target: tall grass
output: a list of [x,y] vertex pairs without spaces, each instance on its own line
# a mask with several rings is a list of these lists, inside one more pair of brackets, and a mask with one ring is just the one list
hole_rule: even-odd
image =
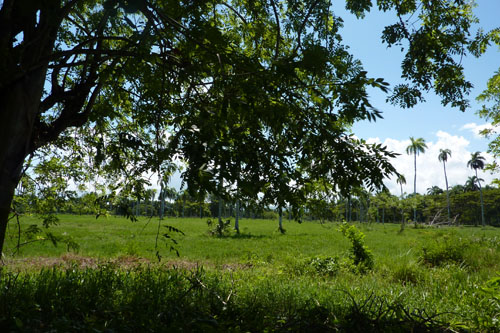
[[[341,281],[323,279],[297,278],[292,280],[282,274],[269,279],[249,272],[209,272],[199,269],[192,271],[146,267],[129,270],[117,269],[111,265],[100,265],[98,269],[60,268],[45,269],[36,273],[4,273],[0,282],[0,328],[4,331],[165,331],[329,331],[364,332],[442,331],[452,329],[494,330],[499,328],[494,322],[486,319],[495,316],[495,310],[489,307],[488,297],[472,289],[460,295],[445,289],[408,288],[395,284],[383,290],[376,289],[367,277],[352,284]],[[454,301],[457,306],[449,308]]]
[[[287,235],[279,234],[276,221],[242,220],[241,233],[222,237],[211,237],[204,219],[169,219],[167,223],[183,231],[184,235],[177,234],[179,258],[165,246],[161,253],[163,260],[158,264],[154,246],[158,221],[141,220],[135,223],[113,217],[96,220],[92,217],[62,216],[60,224],[52,230],[70,236],[80,245],[79,253],[67,255],[65,247],[55,247],[45,242],[35,242],[21,249],[20,254],[6,259],[0,280],[0,331],[253,331],[339,331],[353,332],[445,331],[500,331],[500,307],[498,288],[494,282],[500,267],[500,230],[489,228],[407,229],[401,234],[398,225],[357,224],[357,228],[363,232],[350,240],[339,231],[339,224],[302,223],[286,222]],[[346,264],[355,260],[354,251],[370,254],[371,270],[357,270]],[[49,260],[44,257],[55,257],[56,268],[30,269],[26,264]],[[28,218],[21,222],[27,225],[37,222]],[[11,238],[8,247],[13,248],[15,238]],[[125,260],[133,265],[124,265]]]

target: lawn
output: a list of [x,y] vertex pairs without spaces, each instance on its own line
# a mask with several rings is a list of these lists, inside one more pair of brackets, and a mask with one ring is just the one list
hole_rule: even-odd
[[[79,245],[79,249],[68,252],[64,244],[54,245],[47,241],[37,241],[21,247],[19,253],[11,255],[17,241],[15,224],[10,224],[2,282],[3,286],[12,286],[3,295],[3,304],[9,304],[19,310],[17,317],[21,322],[3,319],[9,330],[16,325],[38,329],[40,324],[27,318],[37,311],[27,304],[39,304],[38,298],[43,298],[56,319],[68,310],[70,319],[85,329],[105,330],[104,321],[114,316],[113,329],[134,330],[146,322],[160,330],[189,330],[276,331],[290,330],[349,331],[436,331],[456,330],[491,331],[500,330],[500,283],[495,278],[500,270],[500,229],[467,227],[415,228],[408,226],[402,233],[398,224],[354,224],[366,236],[360,242],[373,258],[373,267],[364,270],[354,264],[353,243],[339,231],[341,223],[328,223],[284,221],[285,235],[278,231],[277,221],[244,219],[240,221],[241,234],[230,233],[223,237],[211,236],[205,219],[168,219],[162,220],[141,218],[136,223],[119,217],[102,217],[61,215],[59,224],[50,228],[51,232],[70,238]],[[90,304],[108,304],[98,316],[94,310],[92,320],[81,318],[62,306],[60,311],[51,300],[64,292],[45,285],[59,285],[70,284],[69,290],[89,289],[88,283],[100,290]],[[137,300],[147,294],[158,307],[147,308],[151,315],[143,318],[144,322],[131,320],[135,311],[142,311],[144,304]],[[44,316],[41,320],[47,328],[79,330],[72,326]],[[166,225],[180,229],[183,233],[168,233],[179,243],[165,242]],[[21,221],[23,228],[38,222],[34,217],[24,217]],[[151,317],[176,312],[179,317],[164,319]],[[39,268],[48,263],[61,265],[51,270]],[[150,288],[144,292],[144,279],[149,281]],[[179,253],[168,250],[172,244]],[[123,298],[126,292],[136,296]],[[181,308],[172,310],[172,302]],[[158,228],[160,237],[155,248]]]

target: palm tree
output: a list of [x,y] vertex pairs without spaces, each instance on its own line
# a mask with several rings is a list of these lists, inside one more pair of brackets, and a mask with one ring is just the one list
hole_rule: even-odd
[[450,188],[450,192],[449,192],[451,196],[455,196],[465,192],[465,187],[462,185],[459,184],[455,185]]
[[446,163],[448,159],[448,157],[451,157],[451,150],[449,149],[440,149],[440,152],[438,156],[438,160],[442,162],[443,162],[444,171],[446,188],[447,205],[448,215],[448,219],[449,221],[451,217],[450,208],[450,203],[449,196],[448,183],[446,171]]
[[[419,153],[424,153],[427,146],[424,139],[422,138],[418,138],[416,139],[412,137],[410,137],[410,141],[411,141],[410,145],[406,148],[406,153],[409,155],[414,155],[414,171],[415,169],[414,178],[414,195],[416,195],[416,158]],[[414,221],[416,224],[416,207],[414,207]]]
[[398,177],[396,181],[400,186],[401,190],[401,199],[403,196],[403,184],[406,184],[406,179],[404,175],[400,174],[399,176],[398,174]]
[[438,195],[443,193],[443,191],[442,189],[435,185],[427,189],[427,194],[430,195]]
[[[476,176],[469,176],[463,186],[463,192],[476,191],[480,190],[479,189],[477,182],[478,180]],[[482,179],[479,180],[482,181]]]
[[477,170],[480,169],[484,169],[485,165],[485,158],[480,155],[480,152],[476,152],[471,154],[471,159],[468,161],[467,166],[475,170],[477,185],[478,183],[480,193],[481,211],[481,219],[483,228],[485,226],[484,209],[484,205],[482,191],[480,179],[478,177]]

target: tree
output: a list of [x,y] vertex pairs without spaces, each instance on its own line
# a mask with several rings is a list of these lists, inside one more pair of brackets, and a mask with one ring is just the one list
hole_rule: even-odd
[[[487,87],[477,98],[478,102],[483,102],[482,108],[477,112],[479,116],[491,122],[489,128],[484,129],[481,133],[486,137],[491,139],[488,152],[492,154],[494,158],[500,158],[500,132],[497,130],[500,125],[500,68],[494,74],[487,82]],[[500,47],[500,30],[496,29],[495,31],[491,31],[488,36],[496,45]],[[500,171],[500,166],[495,159],[485,167],[492,171]],[[500,179],[496,179],[495,182],[500,185]]]
[[465,192],[478,191],[478,189],[479,191],[478,180],[476,176],[469,176],[465,183],[463,187],[463,191],[461,192]]
[[[348,182],[367,183],[376,187],[382,186],[382,178],[394,172],[388,161],[391,156],[383,147],[368,145],[346,134],[351,123],[365,119],[374,120],[381,114],[369,104],[367,88],[374,87],[387,91],[385,80],[369,77],[343,44],[340,32],[343,20],[335,15],[330,1],[272,1],[264,3],[252,1],[204,2],[161,0],[56,0],[51,1],[3,0],[0,10],[0,53],[0,249],[1,253],[14,191],[32,155],[43,158],[58,149],[64,151],[69,163],[76,162],[87,168],[89,177],[99,169],[110,179],[110,190],[134,191],[139,199],[148,181],[142,175],[160,171],[160,165],[176,156],[188,162],[183,177],[190,191],[217,192],[216,174],[209,173],[216,161],[224,161],[223,180],[233,185],[238,177],[245,196],[254,198],[274,181],[266,176],[267,170],[278,162],[287,165],[287,173],[301,191],[305,183],[319,176],[318,170],[337,169],[353,171],[348,175],[344,172],[328,175],[337,188],[345,193]],[[381,39],[389,46],[403,46],[407,56],[401,65],[404,83],[396,85],[389,100],[403,107],[410,107],[423,99],[422,92],[432,89],[442,98],[442,102],[464,110],[469,105],[465,96],[472,86],[464,77],[457,55],[480,54],[475,45],[484,39],[481,33],[471,40],[472,5],[462,1],[447,3],[423,1],[402,7],[399,1],[391,0],[378,3],[379,10],[395,13],[395,23],[384,28]],[[371,1],[347,0],[346,8],[361,19],[374,5]],[[410,19],[417,16],[422,23],[415,26]],[[332,156],[325,157],[326,147]]]
[[483,228],[485,226],[484,205],[483,197],[480,179],[478,177],[477,170],[480,169],[484,169],[485,165],[485,159],[484,157],[480,155],[480,152],[476,152],[471,154],[471,159],[468,161],[467,166],[474,170],[476,179],[479,189],[480,193],[481,213],[481,220]]
[[400,186],[401,194],[401,198],[403,198],[403,185],[407,184],[406,183],[406,179],[404,175],[403,174],[399,174],[397,179],[396,181]]
[[466,191],[465,187],[463,185],[457,184],[451,188],[451,194],[456,195],[463,193]]
[[451,150],[449,149],[440,149],[440,152],[438,156],[438,160],[442,162],[443,162],[444,173],[445,179],[446,188],[447,206],[448,220],[450,220],[451,216],[450,208],[449,189],[447,176],[446,169],[446,162],[448,161],[448,157],[451,157]]
[[438,195],[443,193],[443,190],[437,186],[436,187],[435,185],[427,189],[427,194],[430,195]]
[[[416,158],[420,153],[424,153],[427,147],[423,138],[418,138],[416,139],[412,137],[410,137],[410,141],[411,141],[410,145],[406,148],[406,151],[408,155],[414,155],[414,190],[413,194],[416,195],[416,181],[417,175]],[[416,224],[416,207],[414,207],[414,221]]]

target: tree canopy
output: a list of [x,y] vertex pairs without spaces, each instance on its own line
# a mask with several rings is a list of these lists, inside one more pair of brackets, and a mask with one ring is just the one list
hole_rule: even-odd
[[410,107],[423,99],[423,92],[433,90],[444,102],[463,110],[469,105],[466,97],[472,85],[464,77],[460,58],[469,52],[478,57],[488,42],[488,35],[480,32],[474,36],[471,26],[476,22],[470,1],[422,1],[410,0],[346,1],[346,8],[360,18],[375,7],[396,14],[382,33],[382,42],[402,49],[406,57],[401,65],[403,82],[388,91],[388,84],[381,78],[372,78],[348,51],[348,42],[341,39],[342,18],[335,15],[335,3],[324,0],[217,1],[125,0],[3,0],[0,11],[0,109],[2,117],[0,132],[0,246],[3,241],[14,190],[30,161],[56,155],[85,180],[98,174],[112,179],[116,189],[135,189],[139,195],[147,180],[143,176],[154,171],[160,175],[170,168],[173,157],[186,161],[183,177],[191,193],[216,192],[223,196],[238,186],[241,198],[255,198],[260,192],[270,201],[295,205],[305,198],[308,183],[323,180],[335,191],[347,193],[349,189],[363,184],[372,188],[381,187],[383,178],[396,172],[388,160],[396,155],[381,147],[354,138],[349,129],[353,122],[364,119],[375,120],[381,115],[369,102],[367,87],[375,87],[389,93],[388,100],[403,107]]
[[[483,130],[482,133],[486,137],[491,139],[489,146],[489,152],[496,158],[500,157],[500,134],[499,130],[500,122],[500,69],[493,74],[493,76],[487,81],[487,87],[477,98],[477,100],[483,103],[482,107],[478,112],[479,116],[491,122],[491,127]],[[491,32],[490,35],[493,42],[500,47],[500,28]],[[499,171],[500,167],[496,161],[494,160],[486,167],[493,172]],[[497,179],[495,183],[500,184],[500,179]]]

